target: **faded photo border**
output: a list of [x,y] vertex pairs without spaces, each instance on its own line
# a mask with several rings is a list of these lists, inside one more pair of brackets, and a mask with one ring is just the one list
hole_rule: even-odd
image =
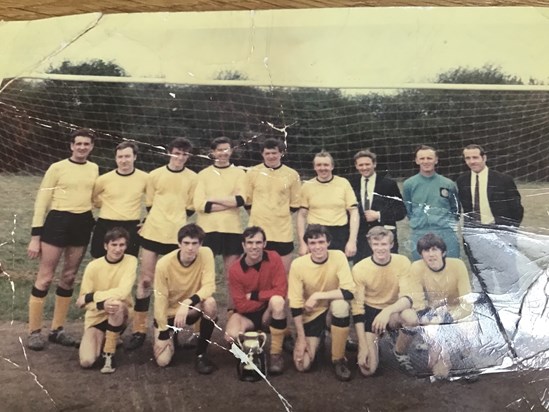
[[[259,401],[271,410],[309,410],[320,407],[347,410],[393,410],[406,406],[414,410],[476,408],[489,410],[547,408],[547,297],[549,238],[547,127],[549,119],[549,10],[544,8],[338,8],[318,9],[175,13],[111,14],[94,13],[22,22],[4,22],[0,27],[0,38],[7,40],[0,51],[0,186],[5,197],[1,218],[0,244],[3,348],[0,369],[6,377],[3,397],[10,409],[27,410],[39,403],[47,410],[101,407],[142,410],[226,409],[252,410]],[[35,194],[46,167],[69,154],[63,137],[76,127],[93,127],[100,135],[93,157],[103,172],[113,168],[112,149],[123,140],[135,140],[140,146],[139,168],[149,171],[165,162],[165,147],[169,140],[184,132],[196,145],[190,167],[197,171],[211,163],[208,140],[226,133],[236,142],[235,164],[246,169],[260,162],[259,146],[268,136],[282,139],[288,150],[284,161],[299,171],[303,181],[315,177],[310,163],[315,152],[325,148],[335,156],[337,174],[348,178],[356,173],[352,155],[367,146],[379,153],[378,170],[401,183],[419,171],[412,154],[419,143],[431,144],[440,149],[438,171],[454,180],[467,170],[461,152],[467,144],[478,143],[487,149],[488,165],[515,178],[525,212],[519,228],[464,226],[468,216],[455,215],[459,244],[464,237],[475,257],[471,260],[460,250],[471,276],[472,292],[466,299],[474,308],[474,317],[461,325],[425,326],[418,335],[440,346],[459,368],[451,380],[433,390],[428,355],[420,348],[414,351],[414,362],[422,365],[424,379],[409,378],[397,369],[389,336],[381,340],[381,375],[367,380],[357,373],[349,384],[335,383],[328,362],[309,374],[297,374],[287,355],[287,372],[280,377],[266,377],[261,387],[239,382],[233,369],[243,353],[223,347],[223,319],[219,326],[219,345],[213,349],[220,368],[213,377],[196,376],[188,354],[178,354],[174,367],[159,371],[151,357],[150,342],[138,353],[123,353],[117,374],[107,377],[78,368],[78,349],[49,347],[45,352],[30,353],[25,348],[27,302],[37,264],[26,258]],[[402,253],[410,257],[413,250],[407,218],[397,223]],[[69,327],[75,336],[81,335],[83,313],[71,308]],[[71,381],[86,387],[74,396]],[[218,290],[227,289],[221,272],[218,276]],[[349,359],[356,364],[356,354],[348,353]],[[464,390],[463,381],[476,381]],[[218,292],[224,304],[227,292]]]

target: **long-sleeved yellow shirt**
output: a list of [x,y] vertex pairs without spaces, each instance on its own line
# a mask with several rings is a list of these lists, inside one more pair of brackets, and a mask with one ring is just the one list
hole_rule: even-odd
[[92,210],[92,195],[94,184],[98,176],[98,166],[93,162],[78,163],[74,162],[69,159],[64,159],[51,165],[46,172],[42,181],[36,198],[32,223],[32,228],[41,228],[45,221],[47,213],[51,210],[65,211],[75,213],[83,213]]
[[241,196],[244,201],[246,198],[246,179],[245,172],[241,169],[231,164],[230,166],[222,168],[221,167],[209,166],[198,173],[198,181],[194,196],[194,204],[197,215],[197,224],[202,227],[206,233],[216,232],[241,234],[243,230],[241,220],[241,208],[238,207],[216,212],[206,213],[206,205],[209,199],[216,198],[224,198]]
[[186,210],[193,210],[193,195],[196,183],[196,173],[187,168],[180,171],[171,171],[166,165],[150,172],[147,184],[146,199],[145,205],[151,208],[142,227],[140,234],[143,238],[165,244],[177,244],[177,234],[180,228],[187,223],[187,217]]
[[[306,301],[314,292],[324,292],[339,289],[345,289],[352,293],[355,293],[355,287],[348,261],[344,253],[338,250],[328,250],[328,259],[322,263],[316,263],[312,260],[310,255],[301,256],[292,262],[289,275],[288,295],[290,308],[295,309],[303,309]],[[306,323],[314,319],[328,309],[330,302],[326,300],[320,300],[315,309],[311,312],[303,312],[303,322]]]
[[103,219],[124,221],[137,220],[141,218],[143,202],[147,185],[148,174],[135,168],[132,173],[127,175],[120,175],[116,169],[100,176],[96,181],[93,193],[94,206],[100,208],[99,217]]
[[111,298],[125,301],[130,308],[133,307],[132,288],[135,282],[137,266],[137,258],[130,255],[125,255],[119,262],[111,263],[104,257],[99,258],[90,262],[85,269],[81,285],[79,296],[85,295],[89,293],[93,293],[93,301],[86,305],[85,324],[86,329],[102,322],[107,319],[106,311],[97,309],[97,303]]
[[208,247],[200,247],[198,254],[194,262],[190,266],[184,267],[179,258],[179,250],[175,250],[166,255],[159,260],[156,266],[154,284],[155,301],[154,302],[154,315],[160,332],[164,331],[168,329],[167,322],[168,318],[174,317],[180,306],[180,302],[197,294],[201,301],[213,295],[216,289],[215,282],[215,266],[213,253]]
[[416,261],[411,264],[410,275],[405,281],[401,287],[400,296],[409,296],[413,301],[413,308],[417,310],[429,307],[435,308],[443,304],[447,306],[450,313],[456,320],[468,315],[471,311],[471,306],[467,303],[462,301],[460,298],[472,292],[469,277],[466,266],[460,259],[454,258],[446,258],[444,268],[437,272],[432,271],[423,260]]
[[375,263],[371,257],[362,260],[353,267],[352,272],[356,287],[356,291],[352,305],[352,311],[353,315],[359,315],[364,314],[364,304],[379,309],[383,309],[397,301],[399,297],[400,282],[408,276],[411,264],[409,259],[403,255],[391,254],[391,259],[389,263],[382,265]]
[[354,192],[348,180],[338,176],[334,176],[329,182],[321,182],[314,178],[304,182],[301,191],[301,207],[308,210],[307,219],[307,224],[319,224],[329,226],[340,226],[348,224],[348,216],[347,211],[357,206],[358,203]]
[[301,184],[299,174],[293,169],[283,165],[275,169],[268,168],[263,163],[252,168],[246,173],[248,198],[246,204],[252,206],[248,226],[259,226],[263,228],[269,241],[282,242],[293,242],[294,236],[292,222],[291,209],[298,209],[300,205]]

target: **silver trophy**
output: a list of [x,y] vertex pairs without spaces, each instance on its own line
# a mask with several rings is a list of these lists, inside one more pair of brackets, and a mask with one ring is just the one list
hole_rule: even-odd
[[241,349],[248,357],[248,362],[246,363],[239,362],[237,366],[238,377],[243,381],[254,382],[262,378],[255,368],[259,369],[264,376],[267,372],[266,361],[266,355],[263,348],[267,340],[267,335],[261,331],[247,331],[249,332],[240,333],[236,340]]

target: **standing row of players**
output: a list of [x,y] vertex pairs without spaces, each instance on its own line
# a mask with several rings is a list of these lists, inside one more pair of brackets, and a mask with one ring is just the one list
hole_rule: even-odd
[[[225,273],[242,252],[240,237],[242,231],[239,207],[250,206],[250,225],[262,226],[267,234],[267,249],[279,252],[287,273],[292,259],[293,244],[292,213],[298,210],[297,229],[301,254],[307,253],[304,235],[307,224],[322,224],[327,228],[332,239],[330,248],[343,250],[347,256],[358,261],[372,253],[364,236],[371,226],[392,226],[395,237],[393,251],[397,252],[396,223],[408,214],[414,241],[428,232],[441,233],[452,257],[456,241],[453,229],[459,204],[454,183],[435,173],[436,152],[426,145],[417,150],[416,160],[421,172],[405,182],[403,203],[396,183],[375,173],[376,158],[372,152],[362,151],[355,156],[355,164],[361,175],[350,184],[347,180],[332,175],[334,161],[328,153],[322,152],[314,157],[314,166],[317,177],[301,184],[298,173],[282,164],[283,144],[276,140],[267,140],[262,149],[264,163],[245,172],[230,163],[232,148],[229,138],[217,138],[212,143],[213,165],[196,174],[184,166],[193,147],[187,139],[176,139],[168,147],[169,162],[148,175],[134,168],[137,152],[136,145],[128,142],[120,144],[116,151],[117,169],[98,178],[98,166],[86,160],[93,149],[94,134],[87,130],[77,130],[71,134],[71,158],[52,164],[44,177],[36,202],[28,254],[33,258],[40,256],[40,265],[29,303],[29,348],[38,350],[44,348],[45,340],[41,333],[43,304],[60,258],[64,256],[64,264],[57,291],[50,341],[68,345],[76,344],[74,339],[65,333],[63,327],[71,298],[74,279],[88,243],[93,224],[92,205],[100,207],[99,217],[92,241],[92,254],[96,257],[102,254],[103,235],[111,227],[124,225],[130,232],[129,252],[136,255],[141,245],[141,263],[135,307],[134,332],[129,348],[139,347],[145,340],[151,291],[158,257],[177,249],[177,229],[186,223],[187,213],[197,212],[197,222],[206,232],[204,242],[215,254],[224,256]],[[140,224],[141,203],[144,192],[149,212],[137,238],[137,229]],[[486,157],[479,146],[464,149],[465,160],[469,166],[467,152],[472,152],[485,165]],[[490,172],[487,189],[477,204],[491,207]],[[491,215],[496,221],[499,216],[518,222],[523,217],[499,210]],[[520,207],[520,197],[510,178],[515,194],[502,198],[517,199]],[[475,186],[471,184],[469,197],[477,199]]]

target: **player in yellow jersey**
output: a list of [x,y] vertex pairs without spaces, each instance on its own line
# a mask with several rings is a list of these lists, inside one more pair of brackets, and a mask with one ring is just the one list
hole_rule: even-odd
[[[404,298],[403,302],[412,309],[406,309],[407,313],[401,313],[405,318],[410,319],[415,316],[419,325],[431,325],[450,324],[468,317],[472,311],[472,307],[466,296],[471,293],[470,280],[466,266],[460,259],[447,257],[447,246],[441,237],[432,233],[428,233],[420,238],[417,243],[417,253],[421,256],[421,260],[416,261],[411,265],[410,274],[402,284],[400,294]],[[448,376],[451,366],[449,353],[441,347],[441,342],[437,342],[427,338],[429,347],[429,366],[435,376],[444,377]],[[394,353],[402,368],[408,372],[413,371],[409,356],[405,353],[412,340],[410,336],[406,336],[407,331],[403,329],[400,333]]]
[[141,266],[137,285],[135,311],[133,323],[133,335],[126,345],[126,350],[134,350],[142,346],[146,338],[147,326],[147,318],[150,302],[151,288],[154,282],[155,266],[160,255],[165,255],[178,248],[177,230],[187,222],[187,216],[192,214],[193,208],[193,196],[196,183],[196,173],[185,167],[192,149],[191,143],[186,138],[177,138],[168,145],[167,152],[169,159],[169,163],[150,172],[147,184],[146,197],[146,206],[149,212],[139,233],[141,249]]
[[297,336],[293,356],[295,366],[298,371],[303,372],[310,370],[326,327],[326,317],[329,310],[331,314],[331,332],[332,344],[331,348],[333,369],[337,379],[344,381],[350,380],[352,375],[345,356],[345,344],[349,334],[350,316],[350,306],[348,301],[353,299],[355,287],[348,262],[346,256],[340,250],[328,250],[331,238],[329,231],[321,225],[311,224],[306,230],[303,239],[309,250],[309,254],[295,259],[292,263],[289,276],[288,296]]
[[362,260],[353,266],[352,272],[356,287],[355,299],[352,304],[353,318],[359,343],[357,362],[361,373],[365,376],[371,376],[376,372],[379,362],[378,338],[389,328],[396,329],[403,325],[416,324],[416,316],[404,311],[404,315],[412,316],[408,319],[403,319],[401,313],[409,307],[409,302],[399,300],[400,283],[405,279],[409,272],[411,263],[407,257],[390,253],[393,246],[394,237],[393,232],[381,226],[375,226],[367,233],[367,240],[373,255]]
[[195,368],[199,374],[210,374],[215,370],[215,366],[208,358],[206,352],[217,318],[217,307],[216,302],[212,295],[215,291],[215,267],[213,254],[209,248],[201,246],[205,235],[201,227],[195,224],[187,224],[179,230],[178,235],[179,248],[160,259],[157,264],[154,283],[155,295],[154,311],[155,317],[155,329],[154,356],[158,365],[162,367],[169,365],[174,353],[174,340],[178,337],[173,332],[192,324],[200,320],[198,342],[197,341]]
[[249,226],[258,226],[264,229],[268,238],[266,250],[275,250],[281,257],[287,274],[293,257],[294,243],[294,238],[292,214],[299,210],[301,185],[299,174],[293,169],[283,164],[282,159],[285,149],[284,143],[279,140],[271,138],[264,141],[261,151],[264,162],[252,168],[246,173],[247,181],[247,197],[246,208],[250,210]]
[[197,215],[197,223],[205,232],[204,246],[209,247],[215,255],[222,255],[224,263],[224,273],[227,278],[230,266],[237,260],[242,253],[241,235],[242,231],[241,212],[246,196],[246,179],[245,172],[231,163],[230,159],[233,150],[231,140],[226,137],[220,137],[213,140],[211,144],[212,155],[214,159],[214,164],[202,170],[198,175],[198,180],[194,197],[194,204]]
[[79,351],[80,365],[84,368],[90,368],[100,356],[101,352],[105,362],[101,373],[111,373],[115,371],[113,361],[119,336],[125,327],[129,314],[129,310],[133,306],[132,291],[136,276],[137,264],[137,259],[133,256],[125,254],[130,235],[124,228],[116,227],[109,230],[104,237],[105,256],[94,260],[88,264],[83,276],[79,297],[76,303],[77,307],[86,309],[84,332]]
[[87,159],[93,149],[95,134],[89,129],[78,129],[70,134],[70,144],[71,154],[70,158],[54,163],[49,167],[43,179],[36,199],[32,227],[32,237],[28,247],[28,256],[32,259],[39,258],[39,268],[29,301],[29,329],[28,348],[34,350],[43,350],[47,341],[41,334],[44,303],[56,270],[63,255],[64,262],[56,292],[55,305],[49,341],[66,346],[74,346],[79,343],[66,333],[63,328],[70,305],[75,277],[89,241],[94,222],[92,212],[92,191],[98,175],[98,166]]
[[304,182],[301,191],[301,205],[297,218],[297,229],[300,242],[299,254],[304,255],[307,251],[307,245],[303,240],[306,224],[321,224],[329,230],[332,240],[329,248],[343,251],[348,258],[354,257],[357,250],[357,237],[359,225],[359,219],[356,196],[348,180],[332,174],[334,163],[332,156],[327,151],[321,151],[315,155],[313,162],[317,177]]
[[115,152],[116,169],[100,176],[96,182],[93,195],[94,201],[94,206],[100,208],[98,218],[91,241],[91,255],[95,258],[104,256],[105,252],[103,240],[106,233],[114,227],[123,227],[130,233],[130,239],[127,245],[126,253],[138,257],[139,245],[137,230],[140,221],[147,182],[148,174],[134,167],[137,158],[138,148],[134,142],[125,141],[117,145]]

